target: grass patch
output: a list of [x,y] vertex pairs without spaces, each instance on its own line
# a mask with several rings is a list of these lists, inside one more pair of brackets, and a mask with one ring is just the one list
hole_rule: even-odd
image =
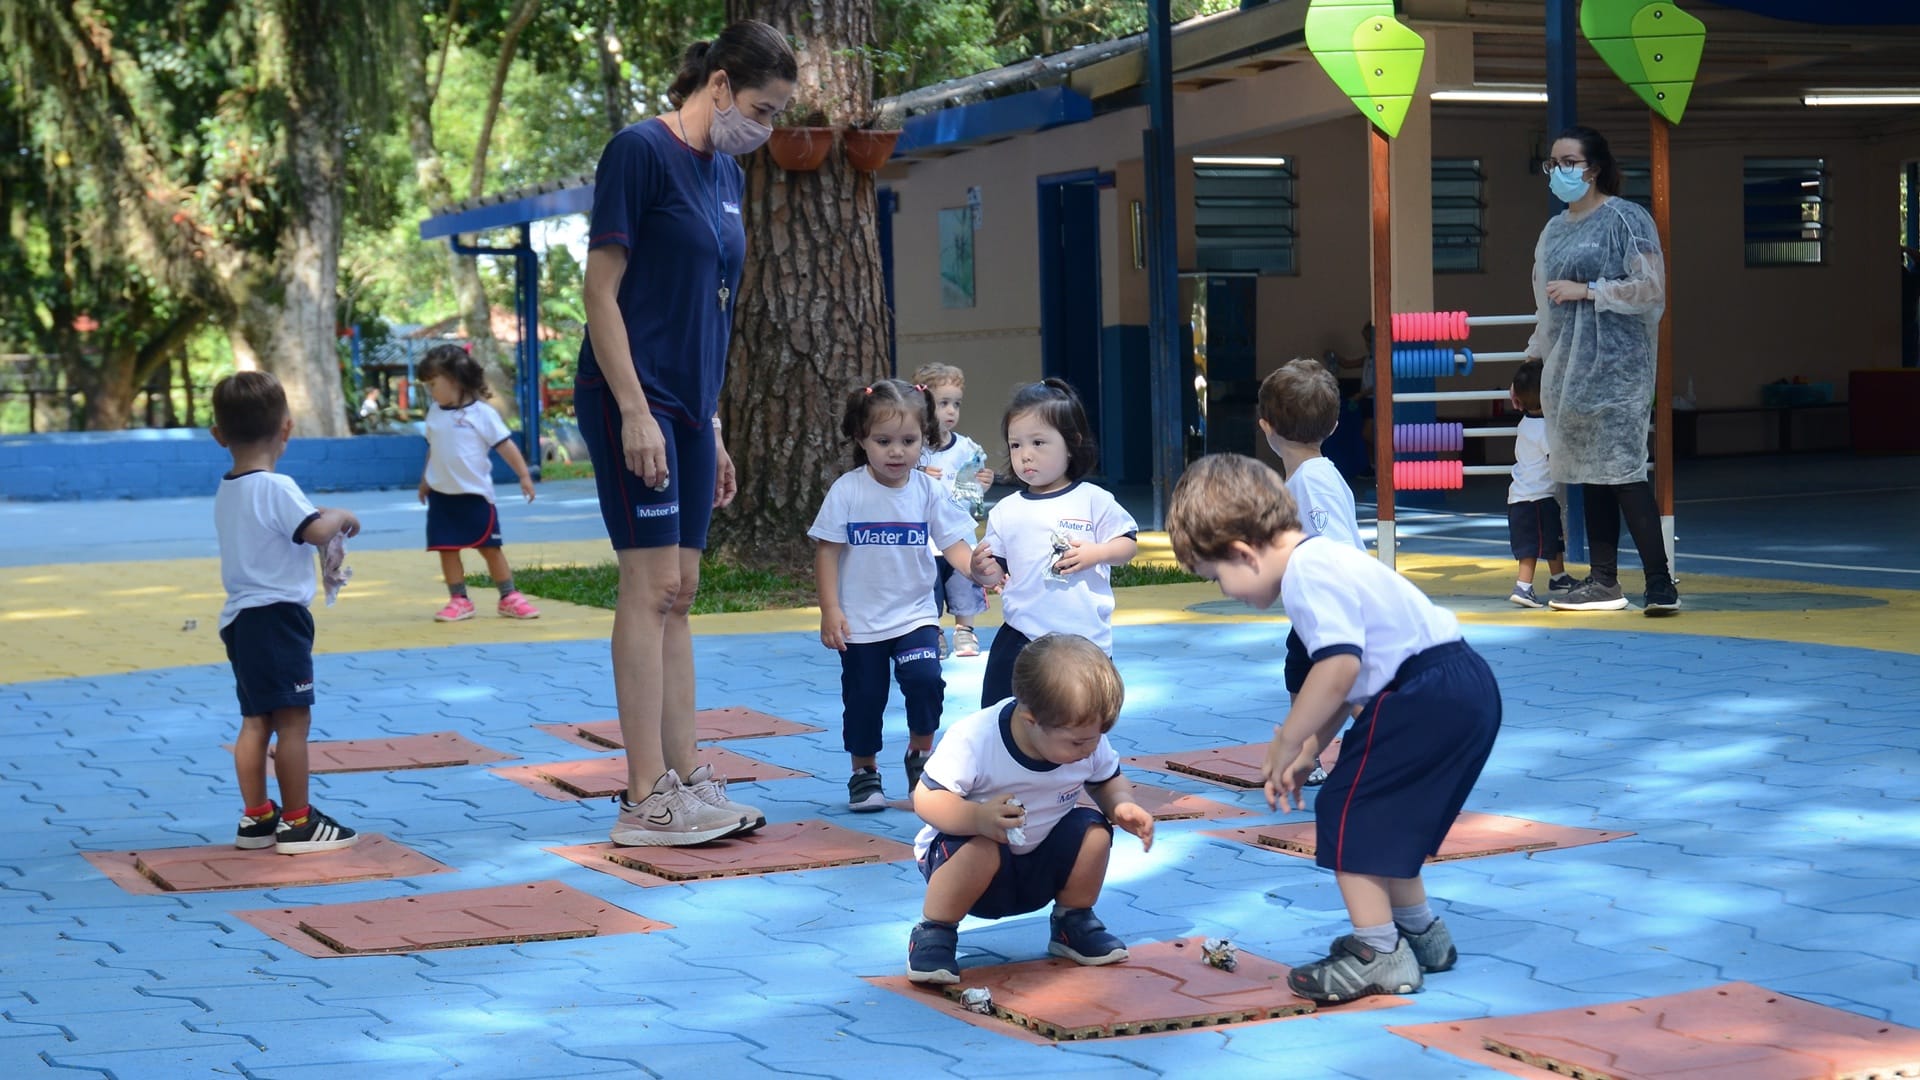
[[[812,583],[778,573],[739,568],[703,558],[700,584],[691,613],[696,614],[757,611],[813,606],[817,599]],[[612,610],[618,595],[618,564],[607,562],[589,566],[524,567],[514,572],[515,585],[529,595]],[[468,576],[470,587],[489,588],[494,583],[483,573]]]
[[567,462],[554,461],[542,465],[541,480],[568,480],[593,478],[594,472],[591,461]]
[[1174,565],[1157,563],[1135,562],[1113,568],[1111,582],[1114,588],[1190,583],[1206,580]]
[[[696,614],[760,611],[810,607],[818,601],[811,581],[775,572],[747,569],[703,558],[700,585],[691,613]],[[528,595],[606,609],[614,608],[617,596],[618,572],[616,563],[607,562],[589,566],[524,567],[515,572],[515,584]],[[1174,584],[1204,580],[1173,566],[1141,563],[1115,567],[1111,583],[1116,587]],[[492,588],[492,580],[483,573],[468,576],[470,588]]]

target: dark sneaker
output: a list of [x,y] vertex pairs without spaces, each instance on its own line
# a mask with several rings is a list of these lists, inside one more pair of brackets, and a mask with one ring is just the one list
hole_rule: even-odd
[[939,984],[953,984],[959,981],[957,954],[957,927],[922,921],[911,931],[907,974],[909,980],[916,983]]
[[1544,608],[1547,604],[1538,598],[1533,585],[1516,585],[1509,597],[1509,602],[1520,607],[1532,609]]
[[1618,584],[1606,585],[1590,579],[1569,590],[1564,596],[1550,600],[1548,606],[1555,610],[1583,611],[1620,610],[1629,605]]
[[684,785],[675,771],[669,768],[657,780],[649,794],[637,803],[627,801],[628,792],[622,791],[614,797],[619,806],[616,822],[608,834],[612,843],[619,846],[688,846],[709,842],[737,833],[747,827],[749,820],[740,813],[709,804]]
[[1090,908],[1060,909],[1057,905],[1050,919],[1051,935],[1048,950],[1051,955],[1068,958],[1081,965],[1096,966],[1125,961],[1130,956],[1124,943],[1106,929]]
[[1457,963],[1457,952],[1450,934],[1444,922],[1436,918],[1426,931],[1416,934],[1401,930],[1404,940],[1410,945],[1415,959],[1423,973],[1443,972],[1451,969]]
[[713,773],[711,766],[703,764],[695,768],[683,783],[684,787],[704,804],[740,818],[747,823],[734,835],[742,836],[757,830],[766,824],[765,814],[756,807],[731,801],[726,795],[727,779]]
[[931,755],[931,751],[917,751],[909,749],[906,754],[904,764],[907,783],[908,798],[912,799],[912,794],[919,785],[926,763]]
[[1579,583],[1569,574],[1565,573],[1551,577],[1548,591],[1557,593],[1570,591]]
[[880,775],[875,768],[856,769],[848,781],[848,807],[852,812],[865,813],[877,812],[886,809],[887,801]]
[[235,848],[246,850],[258,850],[274,846],[280,819],[277,805],[263,815],[256,817],[243,814],[240,819],[234,843]]
[[1405,994],[1419,991],[1423,985],[1421,970],[1409,942],[1402,936],[1392,953],[1380,953],[1354,935],[1348,934],[1336,939],[1327,958],[1293,968],[1288,977],[1289,988],[1298,995],[1320,1003],[1341,1003],[1377,994]]
[[298,826],[289,825],[282,816],[273,844],[278,853],[286,855],[317,853],[346,848],[356,844],[361,837],[356,831],[337,822],[316,809],[309,809],[306,821]]
[[1651,617],[1666,616],[1676,614],[1681,610],[1681,603],[1676,583],[1669,577],[1664,580],[1649,578],[1644,598],[1644,614]]

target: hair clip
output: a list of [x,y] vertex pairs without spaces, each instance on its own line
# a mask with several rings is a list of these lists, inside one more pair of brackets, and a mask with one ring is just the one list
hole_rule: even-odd
[[914,390],[924,393],[928,391],[928,386],[924,384],[914,384]]
[[864,388],[865,394],[869,396],[873,394],[874,390],[873,386],[869,385]]

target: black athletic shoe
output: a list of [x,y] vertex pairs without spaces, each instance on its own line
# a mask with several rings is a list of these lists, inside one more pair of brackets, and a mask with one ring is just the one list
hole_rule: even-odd
[[258,817],[245,815],[240,818],[234,844],[236,848],[246,850],[257,850],[275,846],[275,840],[280,821],[278,807],[270,805],[268,812]]
[[309,809],[307,820],[300,826],[291,826],[282,818],[273,845],[278,853],[287,855],[325,852],[349,847],[359,842],[360,836],[356,831],[337,822],[316,809]]

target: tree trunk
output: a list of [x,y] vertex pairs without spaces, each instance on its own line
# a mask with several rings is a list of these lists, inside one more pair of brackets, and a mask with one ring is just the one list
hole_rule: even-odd
[[288,170],[284,182],[290,202],[301,210],[280,229],[271,263],[254,262],[235,320],[265,368],[284,385],[298,435],[332,437],[350,436],[337,341],[338,260],[343,219],[345,109],[338,73],[326,42],[333,29],[327,0],[282,0],[275,11],[260,18],[262,50],[286,58]]
[[[401,68],[401,87],[409,145],[424,203],[433,209],[449,205],[455,200],[443,160],[437,149],[432,118],[436,82],[430,86],[419,27],[422,23],[419,0],[399,0],[398,17],[403,28],[398,40]],[[455,254],[448,246],[448,266],[465,335],[474,344],[474,353],[494,394],[493,403],[510,423],[518,417],[518,406],[514,380],[501,364],[499,347],[492,334],[489,302],[475,257]],[[472,243],[474,238],[466,235],[462,242]]]
[[135,375],[135,355],[129,349],[115,349],[92,364],[85,363],[68,369],[72,374],[74,387],[84,398],[82,429],[90,431],[116,431],[128,428],[132,415],[132,400],[137,390]]
[[[730,375],[721,408],[740,479],[739,500],[713,522],[715,552],[729,561],[786,569],[811,567],[811,547],[805,532],[832,482],[851,465],[851,452],[838,432],[843,395],[888,373],[888,322],[876,228],[874,175],[853,170],[837,152],[817,172],[785,174],[763,149],[745,160],[747,253],[729,356]],[[872,69],[857,47],[871,41],[874,0],[728,0],[728,19],[758,18],[793,36],[800,70],[800,95],[835,104],[836,118],[865,115],[870,109]]]
[[611,46],[617,27],[616,13],[610,5],[603,15],[596,46],[603,102],[610,136],[616,134],[626,126],[633,111],[630,90],[622,70],[623,64],[622,57],[614,52]]

